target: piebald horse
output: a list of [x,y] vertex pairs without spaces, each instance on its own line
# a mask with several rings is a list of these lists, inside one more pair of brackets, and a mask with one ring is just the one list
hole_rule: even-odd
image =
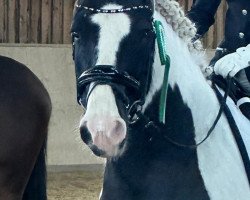
[[[215,93],[204,76],[200,67],[204,62],[204,58],[199,51],[190,50],[188,41],[179,37],[176,30],[178,16],[166,20],[164,16],[155,10],[154,2],[150,0],[76,0],[72,25],[73,57],[75,62],[77,83],[78,101],[84,108],[86,112],[80,121],[80,128],[81,138],[97,156],[106,157],[106,164],[102,191],[100,195],[100,200],[163,200],[167,199],[176,200],[220,200],[224,199],[237,200],[250,199],[250,189],[246,171],[243,161],[226,116],[223,113],[211,134],[202,144],[198,145],[207,135],[215,120],[221,107]],[[153,24],[155,20],[160,21],[165,31],[164,38],[171,64],[169,75],[165,116],[164,122],[159,120],[160,101],[164,84],[165,66],[161,63],[160,56],[161,52],[158,47],[156,40],[155,28]],[[237,122],[243,138],[249,144],[245,147],[250,149],[249,122],[240,113],[228,97],[227,103],[231,108]],[[175,2],[167,0],[163,14],[168,15],[179,9]],[[177,144],[186,144],[182,146]]]
[[46,162],[45,164],[47,131],[51,110],[51,101],[48,93],[39,79],[24,65],[12,59],[6,57],[0,56],[0,83],[1,87],[0,96],[0,200],[46,200]]

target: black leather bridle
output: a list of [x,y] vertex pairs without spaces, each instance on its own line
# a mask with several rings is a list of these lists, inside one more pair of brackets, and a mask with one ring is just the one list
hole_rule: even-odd
[[[138,98],[127,104],[125,106],[127,113],[127,119],[130,124],[135,123],[141,116],[136,114],[142,111],[142,107],[145,102],[146,95],[148,91],[151,78],[152,65],[154,57],[154,50],[155,46],[153,43],[152,50],[149,54],[147,68],[148,66],[148,71],[146,83],[142,85],[140,81],[130,75],[125,71],[120,71],[116,66],[108,65],[98,65],[90,67],[90,68],[82,73],[77,79],[77,93],[78,103],[82,105],[86,109],[88,98],[93,90],[97,85],[121,85],[132,89],[135,93]],[[135,6],[126,8],[118,9],[104,9],[92,8],[81,5],[76,5],[76,9],[82,9],[86,15],[101,13],[110,14],[130,12],[138,10],[146,10],[152,13],[152,9],[148,6]],[[74,55],[75,45],[74,40],[75,34],[73,31],[72,34],[73,58],[74,60]],[[153,17],[152,22],[151,33],[153,33],[153,41],[155,41],[155,35],[153,25]],[[83,92],[89,87],[87,94],[83,97]]]
[[80,94],[84,91],[86,87],[90,86],[88,92],[88,93],[84,99],[80,96],[79,97],[79,103],[84,107],[88,106],[87,105],[88,99],[91,93],[97,85],[121,85],[130,88],[135,92],[137,97],[138,96],[142,98],[138,99],[131,104],[129,103],[126,104],[125,107],[127,111],[127,118],[131,124],[135,120],[139,117],[134,115],[136,114],[135,113],[140,111],[143,104],[144,104],[145,100],[145,92],[142,92],[142,88],[140,82],[133,77],[129,75],[125,72],[119,72],[118,69],[113,66],[107,65],[95,65],[97,66],[91,68],[87,70],[78,78],[77,83],[78,90]]

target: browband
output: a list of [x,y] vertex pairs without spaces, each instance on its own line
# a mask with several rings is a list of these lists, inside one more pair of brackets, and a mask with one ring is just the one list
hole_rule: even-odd
[[116,9],[106,9],[94,8],[81,5],[76,4],[75,8],[81,8],[87,11],[89,11],[93,13],[111,13],[109,14],[121,13],[137,10],[148,10],[152,12],[152,10],[149,6],[145,5],[136,6],[124,8]]

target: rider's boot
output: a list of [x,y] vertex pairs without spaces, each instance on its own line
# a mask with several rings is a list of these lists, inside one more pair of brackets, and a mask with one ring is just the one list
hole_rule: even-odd
[[237,106],[245,116],[246,117],[250,120],[250,98],[248,97],[244,97],[240,99],[237,101]]

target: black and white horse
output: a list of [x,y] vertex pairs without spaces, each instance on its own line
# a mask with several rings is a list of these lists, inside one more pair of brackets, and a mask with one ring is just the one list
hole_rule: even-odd
[[0,56],[0,83],[1,87],[0,96],[0,200],[47,200],[46,191],[46,167],[45,163],[47,131],[51,110],[51,102],[47,91],[37,77],[24,65],[12,59],[6,57]]
[[[163,200],[167,199],[176,200],[204,200],[208,199],[217,200],[227,199],[234,200],[241,200],[250,199],[250,192],[249,183],[241,156],[227,120],[224,113],[220,118],[210,137],[196,148],[183,147],[173,143],[186,144],[197,144],[205,138],[216,118],[220,107],[217,97],[202,73],[199,65],[204,62],[204,58],[195,51],[191,52],[188,47],[188,42],[180,38],[176,33],[176,23],[170,19],[166,19],[154,9],[154,3],[150,0],[77,0],[75,8],[72,26],[73,46],[74,50],[73,55],[75,61],[79,103],[83,105],[86,111],[80,122],[80,130],[82,139],[96,155],[107,158],[102,192],[100,196],[100,200]],[[161,21],[166,33],[167,51],[171,60],[165,124],[159,123],[159,105],[165,67],[161,64],[153,26],[153,19]],[[240,113],[235,106],[231,106],[237,122],[242,123],[239,127],[244,139],[249,144],[245,147],[250,148],[250,126],[246,119]],[[169,5],[174,4],[173,9],[179,9],[173,1],[169,0]],[[232,101],[228,98],[228,104],[233,105]],[[142,105],[142,114],[138,114],[140,109]]]

